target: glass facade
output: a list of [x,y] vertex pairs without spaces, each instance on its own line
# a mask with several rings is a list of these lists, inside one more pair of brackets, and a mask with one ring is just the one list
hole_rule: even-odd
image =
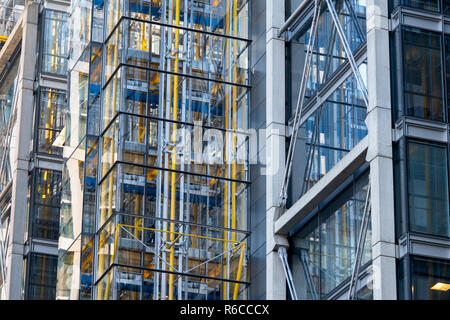
[[[449,189],[449,177],[448,142],[434,138],[438,128],[448,123],[449,117],[450,50],[448,36],[443,32],[425,30],[427,18],[420,18],[413,23],[407,23],[416,27],[401,25],[392,32],[390,42],[392,87],[393,127],[408,126],[404,123],[413,123],[430,124],[422,132],[404,133],[394,146],[394,171],[396,234],[400,246],[407,246],[397,263],[397,286],[399,299],[428,300],[448,300],[449,271],[448,266],[448,255],[438,254],[439,241],[447,242],[450,237]],[[399,6],[429,15],[448,14],[449,2],[445,0],[423,1],[390,0],[391,12]],[[421,243],[429,242],[429,252],[418,249],[420,245],[413,239],[420,239]]]
[[[358,177],[325,207],[319,208],[313,219],[289,237],[290,247],[290,264],[297,293],[300,299],[323,299],[335,289],[345,282],[351,275],[356,253],[356,246],[360,231],[368,184],[368,172]],[[364,265],[371,261],[371,232],[370,223],[364,247],[363,258],[360,264]]]
[[[67,91],[63,90],[67,75],[67,66],[69,51],[69,44],[67,40],[68,28],[68,14],[61,11],[43,9],[39,15],[39,29],[36,48],[38,57],[36,77],[41,80],[35,82],[34,104],[33,143],[32,157],[35,161],[29,177],[29,197],[28,232],[26,241],[30,244],[30,251],[26,256],[27,263],[25,273],[25,299],[39,299],[54,300],[56,296],[56,287],[58,256],[56,249],[60,234],[60,209],[66,205],[62,181],[62,175],[59,165],[62,161],[65,139],[67,104]],[[62,230],[66,233],[70,233],[71,229],[64,226]]]
[[367,128],[365,124],[365,120],[367,111],[362,97],[357,88],[356,82],[353,76],[347,79],[315,113],[306,121],[306,134],[307,166],[305,172],[305,178],[304,193],[308,190],[316,183],[330,170],[352,149],[367,135]]
[[[73,299],[78,289],[80,299],[229,299],[246,297],[248,244],[247,240],[248,148],[247,125],[249,77],[248,66],[248,1],[188,1],[186,6],[179,1],[139,2],[114,0],[93,4],[90,43],[70,56],[74,66],[70,72],[69,112],[66,117],[64,154],[66,159],[63,174],[63,208],[59,249],[58,299]],[[87,16],[88,9],[81,5],[76,7],[71,28]],[[82,209],[74,207],[73,196],[81,194]],[[71,30],[73,37],[82,37],[82,29]]]
[[[310,108],[316,108],[314,113],[304,123],[304,135],[306,139],[298,139],[296,154],[306,154],[304,168],[296,169],[295,165],[302,168],[301,161],[294,165],[293,172],[304,177],[304,182],[299,184],[291,181],[291,194],[288,205],[292,204],[315,184],[367,135],[367,129],[364,122],[366,115],[366,108],[362,94],[358,87],[355,77],[351,75],[339,81],[339,85],[331,95],[327,96],[326,101],[317,107],[319,94],[329,83],[336,80],[336,71],[341,70],[347,59],[345,51],[337,32],[328,9],[324,6],[319,22],[312,59],[310,76],[307,82],[304,110]],[[296,110],[304,62],[311,31],[301,29],[298,34],[294,35],[287,45],[288,60],[287,67],[287,117],[292,119]],[[362,47],[366,40],[366,10],[364,1],[352,0],[354,1],[337,1],[336,8],[343,30],[352,51],[355,55]],[[367,70],[366,63],[359,64],[359,70],[365,82],[367,78]],[[295,11],[294,1],[287,1]]]

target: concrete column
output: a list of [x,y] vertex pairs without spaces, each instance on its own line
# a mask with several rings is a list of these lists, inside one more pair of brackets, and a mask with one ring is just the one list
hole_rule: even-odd
[[369,140],[366,160],[370,163],[372,243],[373,275],[373,292],[375,300],[389,300],[396,299],[395,225],[392,146],[390,80],[389,45],[388,12],[388,0],[367,0],[367,43],[369,107],[366,122],[368,129],[368,136]]
[[266,299],[271,300],[281,300],[286,299],[286,283],[282,264],[277,251],[280,244],[287,245],[287,241],[282,237],[275,235],[274,230],[274,221],[278,212],[277,208],[285,164],[285,41],[277,38],[279,29],[285,21],[285,6],[284,1],[274,0],[266,0],[266,123],[266,175],[266,281]]
[[17,114],[16,125],[18,129],[16,141],[12,141],[16,147],[16,152],[13,156],[12,169],[13,167],[12,177],[13,181],[12,190],[10,225],[10,235],[7,252],[6,263],[7,268],[6,291],[6,299],[17,300],[23,298],[23,260],[28,202],[27,196],[28,186],[28,173],[30,157],[30,143],[32,135],[34,98],[33,93],[33,86],[35,78],[35,74],[37,35],[37,29],[39,8],[39,4],[28,2],[24,11],[22,44],[20,60],[20,66],[18,72],[19,76],[17,86]]

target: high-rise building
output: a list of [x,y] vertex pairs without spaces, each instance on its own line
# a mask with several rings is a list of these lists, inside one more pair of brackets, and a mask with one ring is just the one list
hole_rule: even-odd
[[2,299],[55,299],[56,274],[58,258],[59,214],[61,204],[62,150],[65,122],[65,111],[67,91],[67,57],[69,46],[66,40],[69,28],[70,1],[44,1],[40,3],[15,0],[1,1],[0,12],[0,31],[2,46],[0,53],[0,84],[1,170],[1,192],[0,196],[1,208],[1,292]]
[[391,299],[450,299],[449,123],[450,107],[450,1],[358,0],[117,0],[21,2],[10,0],[0,7],[0,190],[1,226],[0,230],[1,299],[121,300],[346,299],[382,300]]

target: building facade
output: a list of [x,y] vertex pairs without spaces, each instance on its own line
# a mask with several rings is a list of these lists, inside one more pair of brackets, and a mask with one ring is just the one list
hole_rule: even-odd
[[46,2],[2,1],[1,35],[4,41],[0,54],[1,64],[1,152],[2,156],[1,175],[1,225],[2,299],[55,299],[56,275],[58,252],[59,224],[61,200],[62,154],[62,136],[65,125],[65,116],[67,89],[67,55],[69,47],[65,37],[69,29],[68,23],[70,2]]
[[0,104],[2,137],[0,171],[2,299],[119,300],[209,300],[284,299],[301,300],[360,299],[367,300],[450,299],[449,126],[450,16],[449,1],[363,0],[95,0],[88,0],[5,3],[0,37]]

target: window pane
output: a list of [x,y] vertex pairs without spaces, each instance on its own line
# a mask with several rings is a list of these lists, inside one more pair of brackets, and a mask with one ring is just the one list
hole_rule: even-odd
[[40,100],[39,121],[39,127],[38,152],[58,155],[62,154],[62,146],[64,142],[64,135],[60,134],[65,124],[66,96],[66,91],[47,88],[42,88]]
[[35,199],[31,215],[32,221],[32,236],[39,238],[57,240],[59,235],[60,206],[61,198],[61,172],[44,169],[37,169],[34,190]]
[[412,262],[412,298],[415,300],[450,300],[450,291],[448,287],[450,284],[450,264],[448,261],[427,259],[417,257],[413,257]]
[[[315,292],[318,299],[323,298],[350,277],[355,259],[357,242],[360,231],[368,185],[368,172],[360,177],[322,210],[318,214],[314,219],[290,238],[290,251],[289,256],[294,282],[299,299],[314,299]],[[369,223],[366,238],[361,265],[368,263],[371,259],[371,227]],[[367,288],[361,292],[359,298],[366,299],[371,297],[371,289]]]
[[450,1],[448,0],[444,0],[443,3],[443,10],[444,14],[450,14]]
[[439,0],[402,0],[401,3],[404,6],[406,6],[421,9],[435,11],[439,11],[440,9]]
[[28,299],[33,300],[54,300],[56,293],[56,282],[57,260],[57,256],[48,255],[31,253],[30,255],[29,282]]
[[63,75],[65,75],[67,71],[67,61],[69,50],[69,41],[66,40],[69,33],[68,23],[69,15],[66,13],[49,10],[45,10],[45,18],[43,34],[44,34],[42,64],[42,72],[53,73]]
[[410,231],[443,236],[449,236],[448,182],[447,163],[447,152],[446,148],[435,145],[428,145],[409,141],[408,144],[408,185],[409,205]]
[[[447,90],[447,107],[449,111],[450,109],[450,36],[445,36],[445,52],[446,70]],[[449,2],[449,10],[450,8],[450,0]],[[447,113],[450,114],[450,112]]]
[[442,64],[441,53],[441,40],[438,34],[411,28],[404,28],[403,35],[404,57],[404,87],[406,115],[416,117],[439,121],[444,121]]

